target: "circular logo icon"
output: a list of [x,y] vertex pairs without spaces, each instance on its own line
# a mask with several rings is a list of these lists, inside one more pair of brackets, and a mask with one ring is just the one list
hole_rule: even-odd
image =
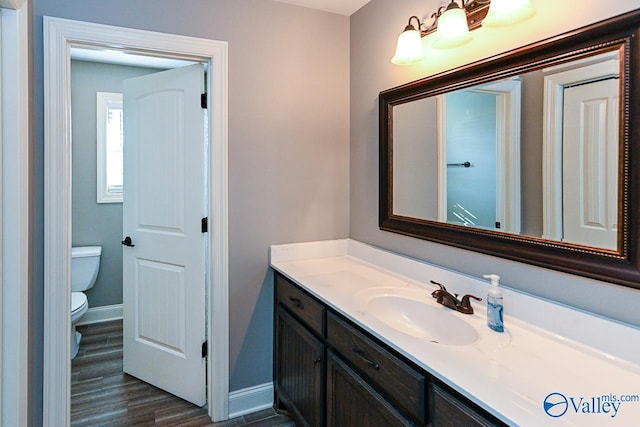
[[568,401],[566,397],[562,394],[557,392],[553,392],[546,396],[543,402],[543,407],[545,412],[551,417],[557,418],[563,416],[567,412],[568,408]]

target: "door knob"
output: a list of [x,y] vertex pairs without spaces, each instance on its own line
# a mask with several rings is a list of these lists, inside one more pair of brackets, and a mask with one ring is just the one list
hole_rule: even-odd
[[128,236],[127,235],[121,243],[126,246],[133,247],[136,245],[132,243],[132,241],[131,237]]

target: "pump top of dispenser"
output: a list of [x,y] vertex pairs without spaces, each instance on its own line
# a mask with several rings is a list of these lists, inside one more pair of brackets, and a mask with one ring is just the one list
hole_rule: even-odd
[[490,279],[491,286],[489,289],[488,294],[491,298],[491,296],[496,297],[502,297],[501,292],[499,288],[499,284],[500,276],[495,274],[489,274],[487,275],[483,275],[484,278],[489,279]]

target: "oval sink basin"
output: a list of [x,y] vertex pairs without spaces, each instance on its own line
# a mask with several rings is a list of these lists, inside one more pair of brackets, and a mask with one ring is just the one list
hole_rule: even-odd
[[367,313],[400,332],[436,343],[447,345],[460,346],[472,344],[477,340],[479,336],[476,330],[459,316],[465,316],[452,310],[425,299],[430,296],[427,290],[406,289],[402,288],[389,290],[374,289],[368,290],[367,295],[363,295]]

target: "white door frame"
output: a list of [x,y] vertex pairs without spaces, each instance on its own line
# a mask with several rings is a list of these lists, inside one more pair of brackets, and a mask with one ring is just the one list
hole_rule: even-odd
[[[600,55],[601,62],[544,76],[543,127],[543,155],[542,159],[543,185],[542,191],[543,217],[543,229],[542,238],[561,241],[563,237],[562,200],[562,149],[563,127],[563,91],[565,86],[581,82],[586,82],[605,77],[619,74],[620,63],[618,59],[611,59],[619,52],[615,51]],[[563,66],[542,70],[546,72],[551,72],[564,68]],[[569,64],[574,65],[581,62],[577,61]],[[593,61],[592,57],[587,61]]]
[[208,400],[209,414],[214,421],[228,419],[229,385],[228,277],[228,211],[227,178],[228,137],[227,126],[227,42],[139,30],[49,17],[45,16],[43,26],[44,45],[45,163],[45,228],[44,245],[45,263],[44,304],[44,355],[43,418],[44,426],[67,426],[70,421],[70,335],[71,209],[71,136],[70,97],[70,46],[87,47],[100,47],[203,62],[207,64],[209,157],[208,162],[209,259],[207,268],[208,376]]
[[29,69],[28,44],[29,33],[28,2],[24,0],[0,0],[1,41],[0,58],[0,143],[1,201],[0,207],[12,207],[3,211],[1,215],[0,245],[1,249],[0,325],[0,425],[27,426],[29,414],[29,333],[28,298],[30,286],[30,271],[29,198],[29,91],[28,87]]
[[499,231],[517,234],[521,233],[521,114],[522,82],[520,77],[513,77],[477,87],[476,92],[488,93],[496,95],[497,124],[496,153],[496,180],[497,184],[496,207],[496,218],[501,224]]

